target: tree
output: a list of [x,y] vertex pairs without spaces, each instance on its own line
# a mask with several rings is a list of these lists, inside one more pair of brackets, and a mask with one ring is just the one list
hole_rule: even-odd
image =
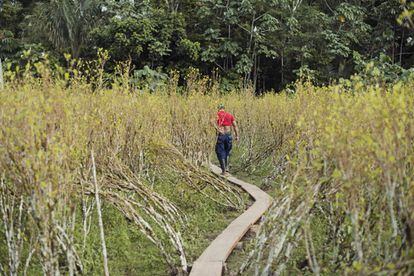
[[[3,0],[3,10],[0,16],[0,56],[18,59],[23,49],[28,49],[35,43],[45,50],[58,53],[70,52],[74,58],[80,57],[88,59],[96,58],[96,48],[103,48],[109,51],[112,62],[130,60],[134,68],[141,69],[145,66],[166,72],[173,68],[185,73],[191,66],[208,75],[218,71],[223,81],[231,84],[252,83],[258,92],[273,88],[279,90],[302,75],[312,75],[315,82],[322,84],[334,79],[347,78],[360,70],[354,56],[360,55],[364,61],[375,60],[384,54],[390,57],[392,63],[399,63],[404,69],[414,65],[414,40],[412,24],[412,3],[393,1],[317,0],[313,1],[293,0],[170,0],[166,1],[150,0],[123,1],[75,0],[45,0],[36,4],[31,0]],[[110,61],[105,68],[111,71],[112,66]],[[396,20],[401,13],[399,25]]]
[[184,19],[182,15],[174,11],[170,12],[168,8],[171,4],[165,7],[155,5],[145,1],[143,2],[130,2],[108,3],[103,6],[102,11],[101,22],[90,32],[91,39],[90,51],[93,52],[93,47],[104,48],[108,50],[113,61],[123,61],[131,59],[133,66],[138,69],[148,66],[153,69],[157,67],[163,68],[166,72],[169,68],[184,70],[194,64],[199,58],[200,45],[196,41],[192,41],[187,38]]
[[28,24],[27,33],[32,40],[36,41],[45,39],[53,45],[55,49],[61,52],[69,51],[75,59],[79,57],[87,39],[87,35],[93,24],[94,20],[94,16],[97,12],[98,4],[95,0],[51,0],[48,2],[41,2],[37,4],[32,14],[28,19]]
[[19,24],[20,19],[22,15],[22,6],[19,2],[15,2],[7,0],[5,1],[1,1],[0,10],[0,58],[6,58],[12,56],[16,52],[17,52],[21,44],[21,40],[17,37],[20,31]]

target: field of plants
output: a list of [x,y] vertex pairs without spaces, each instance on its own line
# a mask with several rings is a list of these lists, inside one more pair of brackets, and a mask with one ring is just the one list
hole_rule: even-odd
[[224,103],[235,116],[240,127],[241,139],[235,146],[231,167],[232,173],[253,176],[275,199],[275,203],[265,217],[257,236],[243,249],[236,272],[247,275],[268,275],[273,272],[291,274],[375,273],[390,274],[400,272],[410,275],[414,270],[413,228],[414,224],[414,146],[414,81],[389,85],[368,84],[359,78],[325,87],[317,87],[308,82],[298,83],[287,92],[265,94],[259,97],[247,89],[221,93],[218,84],[195,73],[189,75],[183,87],[173,73],[167,84],[150,91],[133,89],[129,81],[127,71],[122,66],[109,85],[99,65],[92,75],[87,70],[55,68],[51,71],[47,65],[36,64],[37,74],[7,72],[6,88],[0,91],[0,235],[0,270],[6,274],[102,274],[106,266],[113,275],[163,275],[184,273],[211,240],[250,203],[244,193],[209,173],[205,165],[214,158],[215,133],[210,124],[218,103]]

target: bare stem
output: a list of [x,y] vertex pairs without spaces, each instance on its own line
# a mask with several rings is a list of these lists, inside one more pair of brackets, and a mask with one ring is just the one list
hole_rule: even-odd
[[108,262],[107,257],[107,251],[106,247],[104,231],[103,224],[101,209],[101,205],[99,195],[99,189],[97,181],[95,161],[93,151],[91,151],[93,179],[95,191],[95,197],[97,209],[100,232],[102,250],[104,266],[104,270],[105,276],[109,276]]

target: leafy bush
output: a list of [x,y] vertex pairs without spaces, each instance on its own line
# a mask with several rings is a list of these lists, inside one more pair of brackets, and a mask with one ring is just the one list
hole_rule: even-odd
[[[232,90],[222,94],[217,84],[192,70],[188,74],[185,87],[177,87],[177,77],[172,75],[164,86],[155,88],[153,93],[132,93],[128,74],[119,73],[111,77],[110,90],[103,85],[105,53],[101,53],[102,61],[84,66],[84,72],[69,60],[69,70],[58,68],[52,73],[48,65],[35,63],[36,74],[23,74],[23,79],[8,72],[6,88],[0,92],[0,168],[1,172],[0,207],[3,221],[0,232],[10,238],[0,241],[0,258],[3,269],[8,272],[22,272],[28,258],[28,271],[34,273],[71,272],[100,273],[100,246],[93,199],[95,194],[93,173],[95,167],[100,188],[99,195],[104,202],[103,215],[107,236],[111,270],[117,273],[133,273],[142,267],[145,274],[184,271],[206,245],[210,230],[218,231],[225,223],[227,215],[242,211],[245,200],[240,191],[208,173],[202,165],[210,160],[214,145],[214,132],[210,125],[217,104],[222,103],[236,116],[241,132],[241,141],[235,146],[232,167],[233,171],[259,175],[276,200],[266,217],[257,237],[251,244],[249,257],[243,263],[240,272],[247,274],[272,272],[329,274],[338,273],[413,273],[414,186],[413,181],[414,102],[412,81],[398,82],[388,86],[368,81],[360,77],[327,87],[316,87],[308,83],[298,83],[293,87],[295,91],[255,96],[252,90]],[[143,247],[129,256],[146,256],[129,267],[124,253],[131,251],[138,244]]]
[[[66,71],[61,67],[52,72],[48,63],[34,63],[35,74],[17,75],[7,71],[8,82],[5,89],[0,91],[0,158],[1,178],[0,193],[1,233],[8,237],[1,245],[0,258],[3,270],[11,274],[24,272],[54,274],[58,271],[68,273],[100,273],[100,240],[96,223],[95,180],[99,186],[99,196],[103,201],[104,224],[107,235],[110,269],[115,273],[140,270],[139,265],[164,273],[187,270],[191,260],[197,257],[211,235],[211,229],[215,233],[227,223],[226,215],[233,216],[243,208],[245,199],[236,188],[209,173],[200,165],[208,161],[214,142],[209,109],[216,105],[209,97],[188,96],[140,93],[131,95],[115,83],[112,90],[103,89],[101,65],[88,75],[73,68]],[[150,255],[133,263],[139,267],[129,267],[121,250],[124,241],[126,250],[133,250],[133,246],[144,241],[145,247],[140,250]],[[151,258],[158,261],[149,265]],[[98,82],[91,85],[86,80]]]
[[[265,183],[275,195],[275,202],[268,214],[256,239],[252,244],[249,258],[243,264],[240,270],[249,275],[261,273],[265,275],[271,272],[330,274],[337,273],[363,274],[378,273],[412,273],[414,269],[413,262],[414,255],[412,238],[414,221],[412,200],[414,189],[413,174],[414,148],[413,83],[397,83],[388,89],[378,85],[365,85],[362,81],[352,83],[353,91],[341,85],[317,88],[307,84],[297,86],[295,95],[288,98],[287,95],[269,96],[254,102],[264,101],[262,105],[249,105],[250,114],[238,116],[246,137],[244,149],[250,149],[241,155],[243,167],[254,173],[258,165],[267,164],[268,169],[263,175]],[[259,126],[244,125],[253,116],[252,121],[260,120]],[[280,130],[275,132],[275,124]]]

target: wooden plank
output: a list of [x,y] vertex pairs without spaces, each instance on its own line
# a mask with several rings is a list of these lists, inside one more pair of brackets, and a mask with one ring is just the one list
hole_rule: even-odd
[[[233,184],[237,185],[250,194],[255,201],[256,202],[241,215],[229,224],[229,226],[211,243],[197,260],[194,264],[189,276],[216,276],[222,274],[223,265],[237,244],[242,238],[254,223],[256,223],[260,218],[268,209],[272,202],[272,198],[266,193],[256,186],[245,182],[231,176],[226,179]],[[221,170],[217,166],[211,165],[211,170],[216,174],[220,174]],[[220,265],[220,269],[216,268]]]
[[222,262],[209,262],[197,261],[193,264],[192,271],[197,271],[195,272],[198,273],[193,275],[202,276],[222,276],[223,264]]

